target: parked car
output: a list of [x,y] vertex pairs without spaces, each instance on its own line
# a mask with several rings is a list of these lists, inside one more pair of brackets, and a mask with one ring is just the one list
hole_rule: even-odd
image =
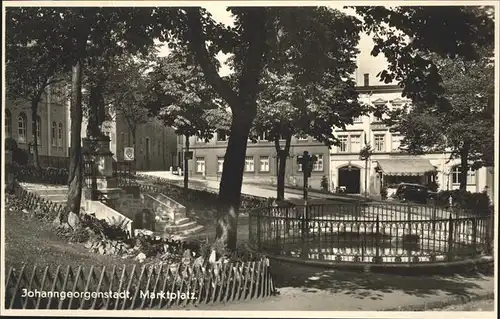
[[419,184],[405,183],[401,183],[398,187],[396,191],[396,198],[403,201],[408,201],[420,203],[427,203],[431,200],[435,199],[437,193],[430,190],[427,186]]

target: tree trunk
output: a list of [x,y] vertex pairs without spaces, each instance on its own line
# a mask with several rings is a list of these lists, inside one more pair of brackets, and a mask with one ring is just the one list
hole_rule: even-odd
[[467,189],[467,180],[469,167],[468,162],[468,156],[469,150],[468,152],[468,147],[465,143],[460,152],[461,166],[461,173],[459,177],[459,181],[460,185],[459,189],[462,191],[466,191]]
[[268,48],[266,42],[267,32],[267,9],[262,7],[246,8],[246,14],[242,15],[241,25],[242,33],[241,37],[247,44],[240,53],[243,58],[237,91],[233,90],[230,84],[220,76],[216,67],[211,58],[206,46],[207,39],[204,32],[201,11],[197,8],[188,8],[187,12],[188,34],[190,38],[189,45],[204,73],[206,80],[227,103],[230,107],[232,112],[232,120],[229,140],[225,156],[219,192],[216,233],[216,246],[220,246],[233,251],[236,247],[237,218],[239,208],[247,143],[250,129],[256,114],[256,102],[259,89],[259,82],[264,64],[264,56]]
[[247,143],[251,125],[254,117],[238,113],[233,116],[231,127],[231,134],[228,141],[228,145],[224,160],[218,198],[218,204],[216,234],[216,247],[228,249],[233,252],[236,248],[237,219],[240,203],[241,189],[242,185]]
[[78,226],[82,192],[83,173],[82,169],[83,167],[81,149],[81,129],[83,116],[82,111],[82,73],[83,69],[82,60],[79,58],[73,66],[72,73],[72,82],[71,105],[70,114],[71,112],[71,138],[70,161],[68,184],[69,188],[67,200],[67,210],[59,218],[58,222],[63,225],[68,225],[74,228]]
[[185,145],[184,162],[184,166],[183,173],[184,171],[183,184],[184,190],[186,193],[189,187],[188,185],[189,181],[189,176],[188,169],[189,161],[186,155],[187,155],[187,152],[189,152],[190,143],[189,142],[189,135],[185,135]]
[[38,126],[41,124],[37,122],[38,112],[38,104],[40,99],[38,98],[34,98],[31,102],[31,111],[33,135],[33,147],[34,161],[34,165],[36,168],[40,168],[39,156],[38,149],[38,139],[37,132]]
[[286,161],[289,156],[289,152],[291,141],[291,135],[286,136],[285,148],[281,149],[279,142],[279,138],[275,139],[275,148],[277,153],[278,161],[277,189],[277,201],[283,201],[285,197],[285,185],[286,165]]
[[[132,143],[131,147],[133,147],[134,153],[134,162],[133,160],[134,166],[134,171],[138,170],[137,169],[137,163],[136,159],[137,155],[136,150],[136,130],[132,128],[129,128],[132,136]],[[130,134],[129,136],[129,146],[130,144]]]

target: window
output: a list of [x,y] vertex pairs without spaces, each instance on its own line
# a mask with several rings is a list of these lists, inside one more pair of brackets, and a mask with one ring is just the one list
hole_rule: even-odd
[[347,146],[348,136],[339,136],[338,138],[340,143],[338,147],[338,151],[341,152],[347,152]]
[[245,172],[254,172],[254,157],[252,156],[247,156],[245,159]]
[[[324,170],[323,163],[323,155],[321,154],[313,154],[317,157],[317,161],[314,163],[313,164],[313,171],[322,171]],[[302,164],[298,164],[298,171],[300,172],[304,171],[302,169]],[[311,155],[313,155],[312,153]]]
[[260,172],[268,172],[270,171],[270,167],[269,162],[270,164],[269,157],[270,156],[261,156],[260,159]]
[[27,139],[27,118],[25,114],[26,113],[21,113],[18,118],[18,133],[19,139],[21,142],[25,142]]
[[258,140],[261,141],[268,141],[268,132],[263,132],[258,135]]
[[317,156],[317,160],[313,165],[313,171],[323,171],[323,155],[321,154],[319,154],[315,156]]
[[403,139],[403,136],[399,135],[392,135],[392,151],[400,151],[399,148]]
[[196,160],[196,172],[199,173],[204,173],[205,171],[205,161],[204,157],[197,157]]
[[[461,166],[458,165],[453,167],[452,172],[452,180],[453,184],[460,184],[460,178],[462,174],[461,170]],[[468,168],[467,179],[467,185],[475,185],[476,183],[476,172],[470,167]]]
[[196,143],[205,143],[205,139],[200,137],[196,137]]
[[8,138],[9,137],[12,135],[12,116],[10,110],[6,109],[5,118],[5,130]]
[[385,150],[385,135],[379,134],[378,134],[374,136],[374,148],[375,152],[384,152]]
[[223,169],[224,159],[223,157],[218,157],[217,162],[217,171],[218,173],[222,173]]
[[350,138],[350,145],[351,147],[350,152],[357,153],[359,153],[361,149],[361,136],[359,135],[351,135]]
[[57,126],[56,122],[52,122],[51,133],[51,144],[52,146],[56,146],[57,145],[57,141],[56,136]]
[[58,132],[58,146],[61,147],[63,146],[63,124],[61,123],[59,123]]
[[218,130],[217,133],[217,141],[227,141],[227,135],[225,131],[223,130]]

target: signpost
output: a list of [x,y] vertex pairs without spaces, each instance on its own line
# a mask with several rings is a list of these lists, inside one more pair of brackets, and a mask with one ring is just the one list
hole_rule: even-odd
[[134,161],[135,157],[134,147],[125,147],[124,150],[124,160],[127,161]]
[[[308,233],[309,229],[308,198],[308,178],[311,177],[311,173],[313,168],[313,164],[317,161],[317,157],[314,155],[309,155],[308,151],[304,151],[302,155],[297,155],[297,163],[302,165],[303,177],[303,186],[304,208],[304,213],[302,227],[302,232],[301,237],[304,242],[305,238],[306,233]],[[307,240],[306,240],[303,247],[302,251],[303,253],[303,257],[306,258],[308,253]]]

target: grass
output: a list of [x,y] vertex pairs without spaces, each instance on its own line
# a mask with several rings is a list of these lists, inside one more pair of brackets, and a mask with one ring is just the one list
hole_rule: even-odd
[[31,218],[26,217],[24,213],[6,210],[5,215],[6,230],[5,235],[5,267],[8,272],[9,267],[19,268],[24,264],[28,266],[34,265],[43,266],[54,266],[59,265],[68,266],[82,266],[86,267],[95,266],[106,266],[130,264],[135,262],[131,259],[125,259],[115,256],[108,256],[95,254],[90,252],[81,244],[75,244],[69,243],[59,238],[56,234],[54,229],[50,223],[41,221],[33,217]]

